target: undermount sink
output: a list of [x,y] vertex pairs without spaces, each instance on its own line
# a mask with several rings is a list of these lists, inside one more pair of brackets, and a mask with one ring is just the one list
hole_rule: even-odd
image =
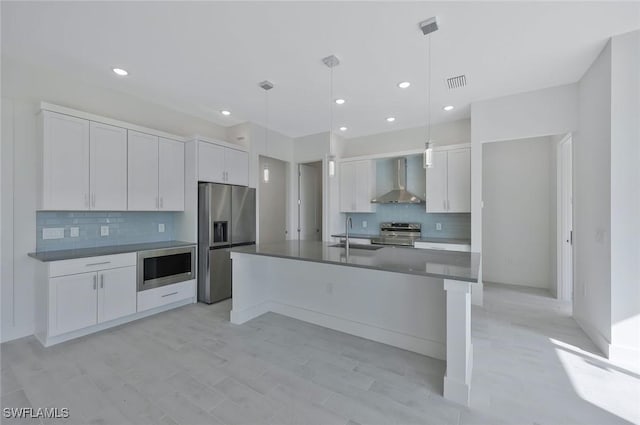
[[[359,249],[373,251],[383,248],[383,246],[374,245],[358,244],[350,244],[350,249]],[[345,248],[345,243],[337,243],[339,244],[330,245],[330,247],[334,247]]]

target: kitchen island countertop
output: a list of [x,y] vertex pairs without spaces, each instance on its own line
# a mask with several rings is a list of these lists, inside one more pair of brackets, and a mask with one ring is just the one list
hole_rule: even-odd
[[230,252],[235,253],[275,257],[296,260],[372,269],[383,271],[470,282],[478,282],[480,257],[478,253],[447,251],[424,250],[404,247],[385,246],[377,250],[373,251],[351,248],[348,257],[344,248],[332,247],[331,243],[315,241],[285,241],[272,243],[232,248]]

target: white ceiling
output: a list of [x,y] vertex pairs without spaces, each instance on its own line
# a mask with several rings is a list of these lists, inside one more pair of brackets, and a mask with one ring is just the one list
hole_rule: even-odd
[[[433,87],[432,116],[433,123],[469,117],[469,104],[474,101],[574,82],[581,77],[610,36],[640,28],[640,3],[588,2],[525,3],[447,2],[218,2],[2,2],[2,56],[81,75],[99,85],[124,91],[227,126],[246,121],[265,124],[264,93],[256,84],[266,78],[276,85],[270,93],[270,128],[294,137],[322,132],[329,127],[329,72],[320,59],[333,53],[343,62],[334,71],[336,97],[344,97],[348,102],[335,108],[335,129],[345,124],[350,130],[342,134],[348,138],[426,124],[426,64],[427,40],[418,29],[418,22],[437,14],[442,28],[432,36]],[[468,78],[468,87],[448,92],[444,81],[447,77],[464,73]],[[131,72],[128,78],[117,78],[109,69],[116,65]],[[407,79],[413,84],[406,90],[397,89],[396,84]],[[457,107],[448,114],[441,109],[447,103]],[[220,109],[232,110],[232,117],[222,117]],[[394,115],[397,121],[390,125],[384,119]]]

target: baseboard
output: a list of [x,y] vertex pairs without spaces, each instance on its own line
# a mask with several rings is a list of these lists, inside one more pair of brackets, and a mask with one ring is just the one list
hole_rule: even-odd
[[470,385],[456,379],[452,379],[446,376],[444,378],[444,383],[443,396],[447,399],[463,405],[468,407],[470,403]]
[[230,322],[234,324],[242,324],[250,320],[268,312],[271,311],[271,303],[268,301],[264,301],[260,303],[250,307],[243,310],[235,309],[230,310]]
[[446,344],[439,342],[401,333],[394,331],[314,311],[276,302],[270,302],[270,311],[300,320],[349,334],[390,345],[427,356],[443,360],[446,360]]
[[640,372],[640,349],[614,344],[609,344],[609,360],[613,363],[624,368],[628,368],[635,372]]
[[607,338],[603,335],[593,326],[589,323],[574,315],[574,319],[582,329],[592,341],[601,351],[604,356],[609,359],[610,355],[611,345]]
[[128,316],[75,331],[60,335],[50,337],[46,338],[44,334],[40,333],[35,334],[36,338],[40,341],[43,346],[48,347],[77,338],[98,332],[107,329],[127,323],[156,314],[186,305],[194,303],[194,298],[192,297],[169,304],[151,309]]

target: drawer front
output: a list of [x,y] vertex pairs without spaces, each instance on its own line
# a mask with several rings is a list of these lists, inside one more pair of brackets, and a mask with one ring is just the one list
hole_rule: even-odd
[[137,311],[139,312],[158,307],[189,298],[195,297],[195,280],[191,280],[174,284],[168,285],[143,291],[137,293]]
[[471,252],[471,246],[464,244],[453,244],[441,243],[419,242],[415,242],[414,246],[415,248],[424,249],[441,250],[454,251]]
[[83,258],[51,262],[49,265],[49,277],[77,274],[102,270],[136,265],[137,257],[137,253],[129,253],[109,255]]

